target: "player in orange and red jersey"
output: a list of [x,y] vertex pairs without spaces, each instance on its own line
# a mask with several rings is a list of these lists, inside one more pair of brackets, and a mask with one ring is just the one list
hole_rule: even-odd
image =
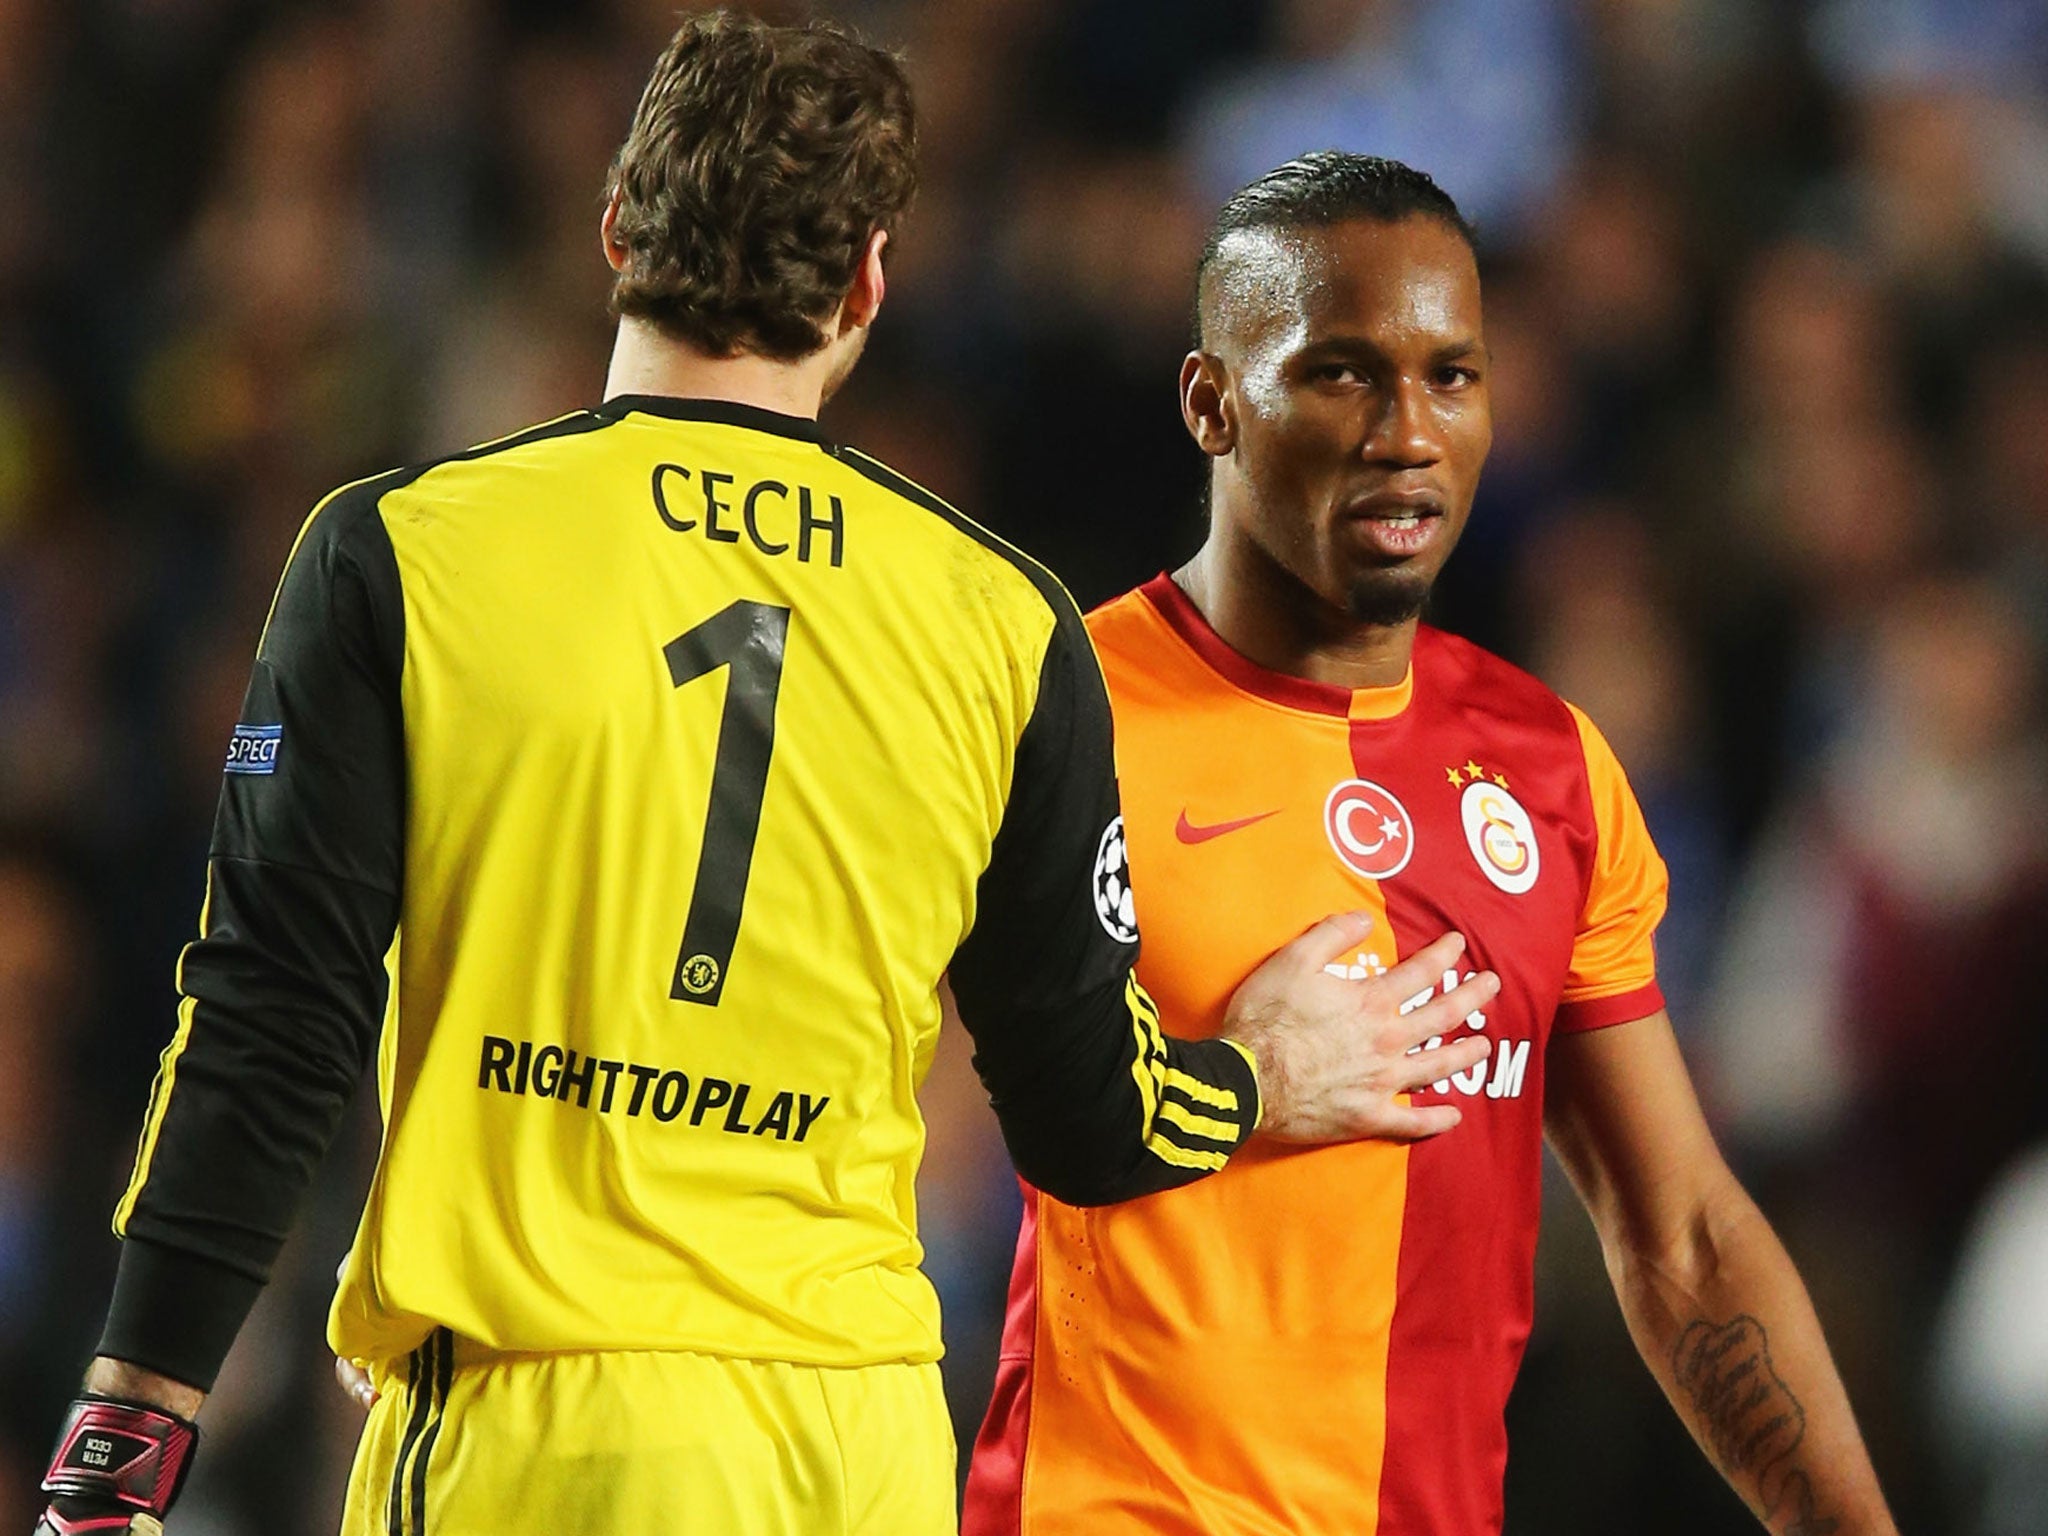
[[1477,968],[1497,971],[1502,993],[1454,1032],[1491,1041],[1489,1057],[1413,1097],[1459,1108],[1463,1123],[1437,1138],[1308,1151],[1268,1144],[1202,1184],[1088,1211],[1028,1190],[1000,1374],[969,1480],[966,1536],[1046,1536],[1115,1531],[1194,1536],[1479,1536],[1501,1529],[1505,1402],[1530,1329],[1542,1142],[1546,1133],[1593,1214],[1632,1335],[1674,1406],[1735,1489],[1779,1536],[1865,1536],[1894,1530],[1804,1288],[1767,1224],[1727,1170],[1702,1119],[1658,991],[1652,947],[1667,878],[1619,764],[1587,717],[1505,661],[1418,622],[1425,598],[1463,528],[1490,440],[1486,352],[1470,230],[1429,178],[1390,161],[1323,153],[1290,163],[1241,191],[1221,213],[1200,267],[1198,346],[1181,371],[1183,418],[1212,464],[1210,538],[1191,563],[1100,609],[1090,622],[1112,693],[1130,861],[1144,904],[1143,983],[1184,1030],[1214,1029],[1244,972],[1318,912],[1363,906],[1378,917],[1362,946],[1329,957],[1333,968],[1374,975],[1452,927],[1470,948],[1415,1005]]

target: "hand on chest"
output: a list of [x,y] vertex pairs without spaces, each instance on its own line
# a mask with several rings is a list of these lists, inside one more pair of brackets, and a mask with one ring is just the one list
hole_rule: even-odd
[[1468,939],[1463,970],[1494,969],[1503,977],[1503,994],[1467,1028],[1487,1030],[1497,1042],[1494,1061],[1445,1086],[1444,1092],[1519,1097],[1521,1074],[1507,1058],[1541,1046],[1569,970],[1594,844],[1582,770],[1563,751],[1546,752],[1469,727],[1427,731],[1403,721],[1282,721],[1293,729],[1223,733],[1124,732],[1120,743],[1126,822],[1148,988],[1197,1019],[1218,1016],[1236,982],[1276,947],[1335,909],[1371,912],[1375,926],[1358,953],[1331,957],[1332,970],[1358,977],[1376,974],[1453,928]]

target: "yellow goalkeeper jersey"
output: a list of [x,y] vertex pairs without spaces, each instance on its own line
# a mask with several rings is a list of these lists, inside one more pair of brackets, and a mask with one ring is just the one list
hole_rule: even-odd
[[[940,1026],[935,984],[948,969],[1019,1166],[1087,1201],[1145,1192],[1218,1168],[1257,1119],[1256,1081],[1237,1047],[1168,1041],[1130,970],[1136,951],[1100,674],[1070,599],[1042,569],[927,494],[800,420],[734,404],[625,396],[488,447],[338,491],[308,521],[283,579],[229,752],[200,937],[180,962],[181,1009],[116,1226],[129,1240],[104,1348],[192,1379],[216,1366],[374,1041],[384,1142],[329,1322],[337,1352],[389,1359],[443,1326],[499,1350],[687,1350],[833,1366],[938,1357],[937,1300],[920,1271],[913,1180],[925,1133],[915,1097]],[[169,1327],[165,1299],[211,1275],[223,1299]]]

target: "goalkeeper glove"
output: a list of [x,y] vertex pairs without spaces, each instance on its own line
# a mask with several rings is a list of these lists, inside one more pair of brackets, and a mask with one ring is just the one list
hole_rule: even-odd
[[34,1536],[116,1536],[161,1536],[163,1518],[176,1497],[197,1447],[197,1425],[146,1403],[88,1393],[72,1404],[41,1490],[52,1497]]

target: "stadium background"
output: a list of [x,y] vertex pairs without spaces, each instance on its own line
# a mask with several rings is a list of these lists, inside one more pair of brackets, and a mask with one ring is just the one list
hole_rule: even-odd
[[[1804,1268],[1906,1529],[1976,1536],[2048,1531],[2048,1015],[2032,975],[2048,920],[2048,756],[2040,678],[2048,625],[2048,7],[2016,0],[849,0],[824,8],[905,49],[923,101],[925,191],[893,254],[891,298],[868,358],[827,424],[1044,556],[1091,603],[1181,559],[1199,538],[1199,466],[1174,409],[1191,264],[1207,214],[1234,185],[1295,152],[1328,145],[1396,154],[1438,174],[1483,232],[1498,442],[1438,617],[1532,667],[1601,721],[1639,788],[1676,883],[1661,953],[1675,1017],[1725,1143]],[[602,173],[675,10],[669,0],[367,0],[349,7],[232,0],[0,0],[0,1529],[27,1530],[46,1441],[95,1333],[114,1253],[105,1229],[170,1013],[171,962],[194,923],[219,760],[271,584],[302,515],[328,486],[596,401],[609,337],[595,230]],[[1661,1404],[1621,1330],[1588,1227],[1560,1187],[1542,1248],[1538,1329],[1512,1410],[1511,1533],[1749,1530]],[[207,1447],[176,1527],[182,1534],[331,1532],[357,1414],[330,1385],[319,1320],[375,1140],[367,1095],[208,1410]],[[1016,1199],[961,1051],[934,1075],[924,1209],[964,1441],[985,1399]]]

